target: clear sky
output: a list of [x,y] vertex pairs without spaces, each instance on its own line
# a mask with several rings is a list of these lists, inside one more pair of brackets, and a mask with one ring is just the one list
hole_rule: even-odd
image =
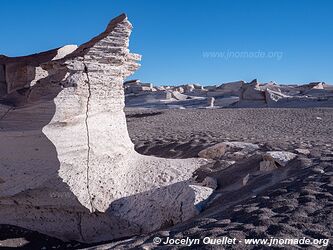
[[110,19],[125,11],[134,27],[130,47],[132,51],[143,55],[142,67],[132,78],[138,78],[145,82],[151,82],[159,85],[195,82],[207,85],[239,80],[249,81],[255,78],[264,83],[271,80],[281,83],[306,83],[312,81],[325,81],[333,84],[333,1],[327,0],[46,0],[0,0],[1,18],[0,54],[15,56],[30,54],[69,44],[81,44],[103,31]]

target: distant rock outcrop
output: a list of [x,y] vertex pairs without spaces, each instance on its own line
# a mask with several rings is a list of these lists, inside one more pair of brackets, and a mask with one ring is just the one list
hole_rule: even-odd
[[284,98],[288,98],[288,96],[280,92],[269,89],[271,88],[266,88],[265,93],[265,100],[268,106],[273,106],[280,100]]
[[153,231],[168,225],[172,225],[190,218],[198,213],[198,204],[204,200],[212,193],[212,189],[195,183],[191,174],[205,162],[201,159],[175,160],[144,156],[136,153],[127,131],[124,109],[124,94],[123,85],[124,79],[133,73],[139,66],[140,55],[129,53],[128,46],[132,27],[125,15],[121,15],[110,22],[105,31],[80,47],[69,46],[29,56],[13,58],[1,56],[0,61],[0,133],[1,137],[0,154],[0,224],[10,224],[34,230],[66,240],[75,240],[83,242],[94,242],[119,238]]
[[257,101],[261,101],[265,100],[265,92],[261,89],[259,83],[257,82],[257,78],[249,83],[243,83],[241,87],[240,101],[245,100]]
[[234,81],[236,82],[231,82],[225,83],[219,86],[216,90],[217,93],[220,93],[226,95],[233,95],[238,96],[241,90],[241,88],[245,82],[243,81]]
[[[152,87],[152,85],[145,84],[135,81],[125,83],[126,103],[127,107],[154,108],[160,109],[171,108],[203,108],[212,107],[212,98],[214,98],[214,108],[235,107],[248,107],[252,108],[277,107],[291,108],[314,107],[333,107],[333,87],[323,82],[316,82],[303,85],[280,85],[272,81],[265,83],[259,83],[256,79],[248,83],[241,81],[237,81],[225,83],[220,85],[204,86],[197,84],[189,84],[177,86],[166,86]],[[167,95],[167,91],[171,96]],[[163,98],[164,96],[170,98]]]
[[208,107],[213,108],[214,106],[215,98],[213,97],[208,97],[208,102],[207,103]]
[[304,85],[278,85],[273,82],[263,84],[259,84],[256,79],[249,83],[243,83],[241,87],[241,91],[239,94],[239,101],[231,105],[234,107],[249,107],[253,108],[260,107],[282,107],[286,108],[319,107],[333,107],[333,91],[329,87],[325,87],[325,84],[321,82],[311,83]]

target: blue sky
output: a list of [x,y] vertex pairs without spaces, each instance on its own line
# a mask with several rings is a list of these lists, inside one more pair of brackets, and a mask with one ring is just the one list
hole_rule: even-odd
[[1,0],[1,23],[0,54],[15,56],[30,54],[69,44],[81,44],[103,31],[110,19],[125,11],[134,26],[130,47],[132,51],[143,55],[142,67],[132,78],[138,78],[145,82],[151,82],[157,84],[178,84],[195,82],[207,85],[239,80],[249,81],[255,78],[264,83],[271,80],[281,83],[306,83],[312,81],[325,81],[333,84],[333,1],[327,0],[227,0],[88,0]]

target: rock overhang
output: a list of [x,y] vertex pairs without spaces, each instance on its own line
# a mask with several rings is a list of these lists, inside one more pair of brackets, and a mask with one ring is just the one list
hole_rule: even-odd
[[[140,155],[136,152],[128,134],[124,111],[124,98],[123,85],[124,79],[134,72],[139,66],[140,55],[130,53],[128,47],[132,26],[127,19],[126,15],[122,14],[111,21],[104,32],[76,48],[72,47],[68,50],[63,47],[34,55],[14,58],[2,57],[0,63],[7,69],[7,62],[12,68],[19,67],[20,71],[14,70],[9,82],[5,71],[6,93],[0,97],[0,104],[12,104],[7,108],[0,107],[0,122],[2,143],[0,147],[1,164],[0,173],[0,224],[11,224],[31,229],[67,240],[76,240],[84,242],[93,242],[118,238],[158,229],[171,221],[174,224],[188,219],[198,213],[197,204],[210,196],[212,189],[197,184],[192,178],[192,173],[204,163],[200,159],[173,160]],[[15,154],[19,149],[22,154]]]

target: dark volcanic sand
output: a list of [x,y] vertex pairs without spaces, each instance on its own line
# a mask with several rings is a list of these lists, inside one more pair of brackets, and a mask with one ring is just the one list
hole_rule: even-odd
[[[178,148],[186,150],[191,148],[202,147],[226,140],[259,143],[267,143],[274,147],[282,149],[291,149],[299,147],[313,147],[313,150],[322,150],[331,145],[333,136],[333,109],[269,109],[198,109],[176,110],[152,111],[127,111],[128,128],[131,138],[135,144],[137,149],[141,153],[153,154],[165,157],[166,152],[170,156],[177,157],[177,153],[168,152],[168,148],[172,149],[172,144],[179,145],[185,143]],[[196,156],[198,151],[185,153],[185,156]],[[178,157],[184,157],[183,153]],[[165,144],[170,146],[163,147]]]
[[[244,238],[318,238],[332,239],[333,229],[333,153],[332,149],[333,127],[333,109],[312,109],[229,109],[147,110],[143,111],[126,110],[129,132],[138,152],[145,154],[173,158],[197,157],[197,153],[203,148],[225,140],[257,143],[261,146],[259,152],[244,157],[229,167],[224,166],[223,159],[198,172],[199,178],[207,175],[215,177],[219,184],[215,198],[197,218],[156,233],[134,237],[127,240],[101,245],[96,249],[150,249],[157,246],[152,243],[155,236],[183,238],[188,236],[192,238],[215,237],[235,237],[240,240]],[[13,247],[28,242],[27,249],[47,249],[82,248],[87,246],[73,243],[69,244],[36,233],[11,227],[0,226],[0,241],[7,239],[6,244]],[[284,168],[261,174],[256,171],[261,158],[260,153],[269,150],[287,150],[293,152],[295,148],[305,148],[310,150],[310,156],[301,155]],[[263,246],[247,246],[238,244],[228,247],[234,249],[265,249]],[[225,249],[221,246],[198,245],[193,249]],[[251,178],[244,187],[237,184],[249,173]],[[293,249],[290,247],[277,248],[268,247],[266,249]],[[168,245],[162,249],[170,249],[175,246]],[[313,249],[312,245],[303,247]]]
[[[127,241],[108,244],[104,247],[122,249],[133,248],[150,249],[156,247],[153,243],[154,237],[158,236],[165,240],[167,236],[175,238],[182,238],[227,237],[240,239],[249,238],[287,238],[332,239],[333,231],[333,153],[332,149],[333,127],[333,109],[230,109],[208,110],[202,110],[127,111],[128,126],[131,137],[140,153],[175,158],[195,157],[200,150],[210,145],[227,140],[257,143],[261,146],[260,151],[264,152],[268,150],[286,150],[292,152],[297,148],[305,148],[310,150],[310,156],[301,155],[285,167],[265,173],[258,174],[256,170],[262,158],[257,154],[247,156],[228,168],[224,167],[222,162],[216,162],[210,172],[203,169],[203,173],[217,178],[219,185],[216,198],[197,218],[173,227],[145,236],[135,237]],[[290,246],[271,247],[259,246],[250,246],[241,243],[234,245],[227,246],[198,245],[190,247],[194,249],[294,249]],[[248,183],[244,186],[237,185],[249,172],[250,176]],[[167,245],[162,249],[179,249],[172,245]],[[315,249],[310,245],[302,245],[302,248]],[[332,242],[327,248],[332,250]]]

